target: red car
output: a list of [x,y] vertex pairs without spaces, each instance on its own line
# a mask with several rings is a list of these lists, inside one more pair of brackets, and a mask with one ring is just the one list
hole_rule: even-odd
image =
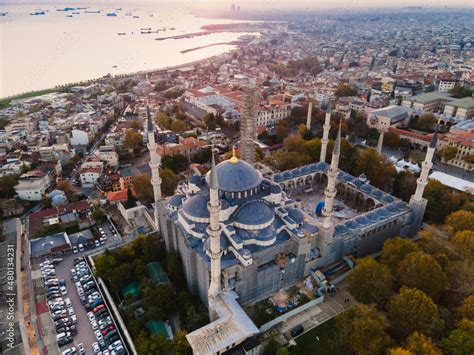
[[104,335],[104,336],[111,331],[115,329],[113,325],[112,325],[107,328],[102,330],[102,335]]
[[101,309],[105,307],[105,306],[106,305],[102,304],[98,306],[93,309],[94,314],[95,313]]

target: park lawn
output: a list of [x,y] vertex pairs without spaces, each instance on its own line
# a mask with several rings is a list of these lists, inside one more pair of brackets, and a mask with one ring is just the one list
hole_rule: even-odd
[[[290,354],[302,354],[306,355],[310,354],[325,355],[341,355],[350,354],[339,342],[337,338],[337,332],[335,318],[333,318],[295,339],[297,345],[289,348]],[[319,341],[315,338],[319,336]]]
[[36,91],[19,95],[12,98],[0,100],[0,110],[9,106],[11,101],[15,99],[24,99],[43,95],[59,91],[58,89],[46,89],[44,90]]

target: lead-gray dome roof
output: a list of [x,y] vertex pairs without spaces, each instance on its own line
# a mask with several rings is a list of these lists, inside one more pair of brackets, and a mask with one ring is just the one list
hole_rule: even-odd
[[[245,161],[234,158],[221,162],[215,167],[218,181],[219,190],[229,192],[239,192],[251,190],[260,185],[262,181],[261,175],[255,168]],[[209,184],[209,172],[206,177]]]

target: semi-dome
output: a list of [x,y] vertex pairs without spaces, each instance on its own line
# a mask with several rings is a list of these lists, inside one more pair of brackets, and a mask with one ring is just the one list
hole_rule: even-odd
[[196,218],[209,218],[208,202],[209,198],[208,196],[201,193],[199,193],[185,200],[183,204],[183,210],[188,216]]
[[269,206],[265,202],[256,200],[257,201],[252,201],[245,204],[236,212],[235,217],[235,222],[245,225],[259,225],[266,224],[273,220],[274,216],[274,211],[273,207]]
[[[261,175],[251,164],[233,157],[231,159],[221,162],[215,167],[216,171],[219,188],[219,190],[229,192],[241,192],[251,190],[259,186],[262,181]],[[206,178],[209,184],[209,172]]]

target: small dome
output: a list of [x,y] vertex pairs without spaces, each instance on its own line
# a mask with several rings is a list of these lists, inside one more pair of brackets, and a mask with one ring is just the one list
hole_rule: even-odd
[[288,208],[288,216],[292,219],[297,223],[303,223],[304,221],[304,214],[299,210],[295,208]]
[[381,200],[384,202],[389,203],[393,202],[394,200],[394,198],[390,195],[387,194],[383,196]]
[[209,218],[208,201],[208,196],[201,193],[199,193],[184,201],[183,206],[183,211],[191,217],[200,218]]
[[181,194],[179,195],[175,195],[170,198],[169,203],[172,206],[178,207],[179,206],[182,204],[182,200],[185,196]]
[[[219,190],[229,192],[239,192],[251,190],[259,186],[262,181],[261,175],[253,166],[246,162],[235,157],[220,163],[215,167],[218,181]],[[209,172],[206,177],[206,179],[209,185]]]
[[271,221],[274,217],[274,209],[262,201],[252,201],[245,204],[236,212],[235,217],[235,221],[242,224],[247,225],[258,225],[267,223]]

